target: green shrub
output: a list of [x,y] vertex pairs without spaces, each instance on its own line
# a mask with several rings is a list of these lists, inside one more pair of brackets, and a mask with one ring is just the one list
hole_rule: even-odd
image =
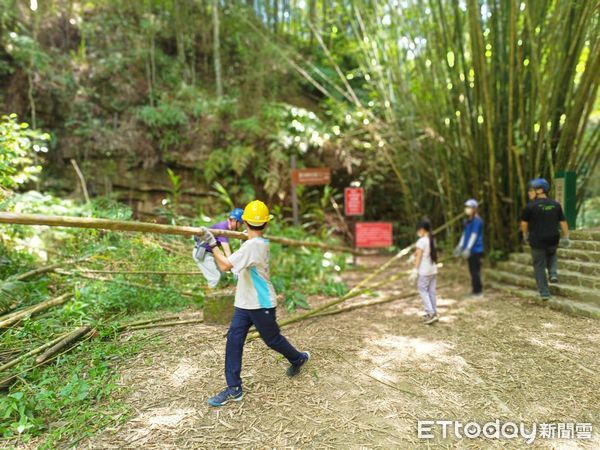
[[0,186],[6,189],[16,188],[36,179],[42,169],[37,157],[37,153],[48,153],[49,134],[30,129],[28,124],[23,122],[19,123],[16,114],[0,116]]

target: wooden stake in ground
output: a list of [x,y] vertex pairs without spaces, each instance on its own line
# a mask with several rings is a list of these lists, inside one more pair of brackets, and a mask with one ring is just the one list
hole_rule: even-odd
[[[0,223],[4,223],[28,225],[41,225],[65,227],[137,232],[179,235],[190,236],[202,234],[202,229],[195,227],[177,226],[131,221],[122,221],[92,218],[27,214],[0,212]],[[366,255],[372,253],[367,251],[355,250],[349,247],[306,241],[301,241],[273,236],[265,236],[272,242],[290,246],[298,246],[319,248],[325,250],[336,251]],[[246,240],[249,236],[245,233],[227,230],[210,230],[216,236]]]

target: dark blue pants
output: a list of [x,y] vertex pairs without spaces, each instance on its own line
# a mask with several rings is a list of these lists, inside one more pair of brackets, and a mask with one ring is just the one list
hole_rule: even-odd
[[267,346],[280,353],[292,364],[299,362],[301,358],[301,353],[297,350],[281,335],[279,327],[276,321],[276,308],[248,310],[235,307],[234,313],[227,336],[225,363],[225,375],[228,387],[240,387],[242,383],[240,375],[241,371],[243,349],[249,328],[254,325]]

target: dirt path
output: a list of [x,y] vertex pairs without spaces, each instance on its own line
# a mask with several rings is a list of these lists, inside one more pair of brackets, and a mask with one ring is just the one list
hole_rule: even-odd
[[[258,340],[248,344],[245,351],[243,372],[245,400],[216,410],[206,405],[207,398],[224,386],[223,371],[225,327],[187,326],[166,330],[160,343],[153,344],[118,368],[128,392],[123,400],[135,409],[135,415],[120,428],[104,430],[92,440],[79,444],[80,448],[371,448],[414,448],[438,443],[445,447],[472,448],[525,447],[524,440],[449,439],[432,441],[417,438],[417,419],[476,421],[483,423],[495,420],[525,422],[529,428],[533,422],[591,422],[595,428],[592,440],[537,439],[533,448],[600,448],[600,324],[590,319],[575,318],[493,292],[480,299],[465,299],[451,269],[442,274],[440,284],[451,284],[440,292],[441,322],[431,328],[420,324],[420,303],[416,298],[303,322],[284,330],[290,341],[314,356],[303,374],[292,380],[283,375],[288,364]],[[387,295],[397,289],[407,290],[399,283],[380,294]],[[365,274],[353,273],[351,278],[359,278]]]

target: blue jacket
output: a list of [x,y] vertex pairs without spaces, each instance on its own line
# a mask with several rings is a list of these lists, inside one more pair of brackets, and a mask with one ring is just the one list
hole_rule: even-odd
[[475,216],[472,220],[465,219],[463,224],[464,228],[463,237],[461,238],[462,248],[464,251],[470,242],[473,235],[476,235],[475,241],[471,249],[471,253],[478,254],[482,254],[484,251],[483,236],[484,232],[483,221],[479,216]]

